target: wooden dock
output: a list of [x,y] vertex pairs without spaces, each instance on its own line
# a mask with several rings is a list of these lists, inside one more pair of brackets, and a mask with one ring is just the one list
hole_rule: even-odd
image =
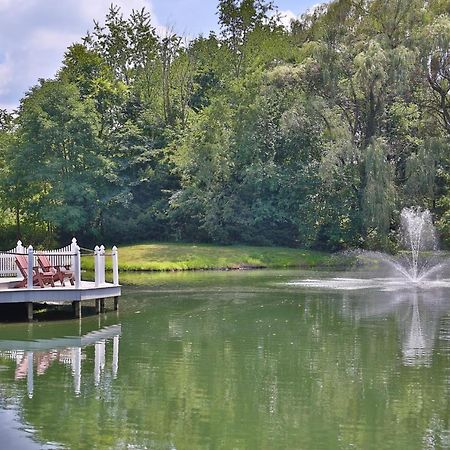
[[0,304],[24,303],[27,304],[27,316],[28,320],[33,320],[33,304],[38,303],[44,303],[56,305],[68,304],[72,304],[75,317],[81,318],[81,302],[89,300],[95,300],[97,313],[103,312],[105,308],[105,299],[110,298],[114,298],[114,309],[118,310],[118,301],[121,294],[121,286],[108,283],[96,286],[95,282],[81,281],[80,286],[76,288],[72,286],[58,287],[60,286],[42,288],[34,286],[32,289],[24,288],[5,288],[5,284],[9,286],[16,283],[9,278],[8,281],[0,280]]
[[[75,317],[81,319],[81,302],[95,300],[96,312],[99,313],[105,311],[105,299],[114,298],[114,309],[118,310],[118,303],[121,292],[121,287],[119,283],[118,266],[118,250],[114,246],[111,253],[113,270],[113,283],[105,282],[105,259],[107,255],[104,246],[96,246],[92,252],[95,264],[95,281],[86,281],[81,279],[81,259],[80,250],[74,237],[70,245],[57,250],[48,250],[37,252],[30,246],[25,249],[19,240],[16,248],[6,252],[0,252],[0,276],[0,298],[0,304],[9,304],[22,303],[26,304],[27,316],[28,320],[33,320],[33,304],[72,304]],[[57,283],[52,287],[47,284],[43,287],[32,285],[33,271],[39,270],[37,266],[36,257],[44,254],[48,255],[53,264],[65,264],[74,274],[73,284],[66,282],[64,286]],[[28,261],[28,280],[25,287],[18,287],[23,277],[19,275],[15,265],[15,255],[27,255]]]

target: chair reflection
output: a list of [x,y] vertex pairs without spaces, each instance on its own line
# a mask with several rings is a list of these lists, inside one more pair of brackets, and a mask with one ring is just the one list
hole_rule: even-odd
[[66,338],[35,341],[0,341],[0,357],[15,360],[16,364],[14,375],[15,380],[27,379],[27,392],[29,397],[33,397],[34,385],[34,375],[41,376],[56,362],[70,367],[74,382],[74,391],[77,395],[81,393],[81,384],[82,362],[86,357],[86,348],[92,345],[94,346],[94,384],[98,386],[105,368],[107,346],[112,340],[112,358],[111,371],[113,379],[117,379],[119,354],[119,338],[121,334],[121,325],[112,325],[76,338]]

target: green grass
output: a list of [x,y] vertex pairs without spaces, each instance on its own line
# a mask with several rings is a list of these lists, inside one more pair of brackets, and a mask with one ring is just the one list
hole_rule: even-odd
[[[223,246],[207,244],[153,243],[143,243],[129,246],[119,246],[119,270],[124,271],[171,271],[221,269],[256,268],[321,267],[334,267],[343,265],[343,258],[328,253],[281,247],[229,246]],[[92,270],[94,265],[92,257],[84,257],[82,263],[83,269]],[[111,270],[111,260],[107,257],[107,268]]]

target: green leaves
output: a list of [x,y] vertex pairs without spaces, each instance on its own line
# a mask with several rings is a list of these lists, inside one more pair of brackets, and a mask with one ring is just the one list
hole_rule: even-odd
[[142,9],[125,18],[118,7],[112,5],[103,25],[97,22],[82,44],[69,46],[56,80],[43,80],[25,95],[17,119],[0,110],[0,184],[4,210],[15,210],[18,226],[24,214],[62,233],[101,233],[113,239],[168,238],[230,242],[274,243],[332,248],[389,245],[391,228],[395,228],[397,212],[403,205],[419,204],[429,208],[441,219],[441,228],[448,233],[448,153],[446,145],[450,130],[450,25],[447,2],[424,2],[420,0],[337,1],[312,9],[286,29],[277,22],[275,5],[262,0],[219,0],[217,9],[221,33],[187,41],[170,30],[163,38],[157,35],[149,13]]
[[99,125],[92,100],[80,101],[80,93],[75,85],[62,81],[42,81],[40,85],[33,88],[21,102],[19,120],[19,132],[21,139],[21,144],[18,149],[18,161],[26,162],[31,169],[23,174],[23,182],[32,184],[35,190],[33,203],[40,218],[57,226],[63,234],[69,235],[86,227],[93,222],[95,215],[95,204],[98,197],[98,188],[103,183],[101,174],[102,162],[99,156],[100,143],[98,137]]
[[369,229],[373,229],[381,235],[381,239],[386,235],[390,229],[396,198],[396,190],[394,182],[394,166],[388,161],[389,149],[385,142],[382,139],[373,140],[366,150],[364,163],[365,169],[365,179],[363,212],[366,225]]
[[108,66],[112,68],[116,77],[120,80],[127,84],[131,84],[135,78],[137,72],[148,64],[151,60],[155,58],[157,50],[157,40],[155,28],[151,26],[150,15],[146,10],[134,10],[128,20],[124,19],[119,7],[112,5],[106,17],[105,24],[103,27],[96,21],[93,32],[88,34],[84,40],[85,44],[100,54],[105,60]]

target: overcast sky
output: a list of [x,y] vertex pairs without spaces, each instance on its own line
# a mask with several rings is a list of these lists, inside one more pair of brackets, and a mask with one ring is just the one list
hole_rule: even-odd
[[[112,0],[0,0],[0,108],[13,109],[17,107],[20,99],[29,88],[37,82],[38,78],[46,78],[53,77],[60,66],[64,52],[69,45],[80,40],[92,26],[94,19],[102,22]],[[128,15],[132,10],[144,7],[151,12],[153,25],[161,27],[170,26],[178,33],[191,36],[195,36],[201,33],[207,35],[210,30],[218,30],[216,12],[217,0],[117,0],[113,2],[121,7],[124,15]],[[300,14],[317,3],[317,0],[275,0],[278,10],[290,18]]]

